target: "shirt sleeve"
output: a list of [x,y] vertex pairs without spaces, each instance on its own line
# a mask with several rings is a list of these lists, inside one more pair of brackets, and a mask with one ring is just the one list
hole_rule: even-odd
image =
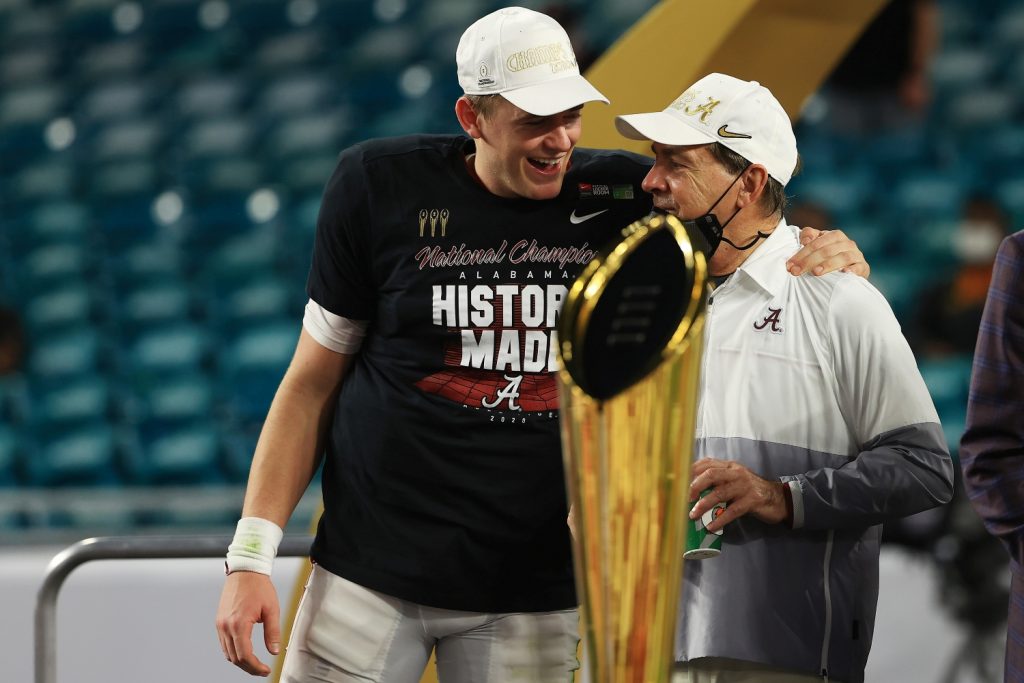
[[303,322],[303,326],[309,335],[322,346],[338,353],[349,354],[354,354],[358,352],[367,333],[368,322],[353,320],[332,314],[310,298],[305,307]]
[[318,218],[310,270],[307,281],[307,291],[311,299],[333,314],[355,320],[371,320],[374,316],[376,292],[372,270],[373,263],[370,245],[370,200],[362,149],[358,145],[343,151],[337,166],[325,189]]
[[938,417],[913,355],[886,300],[862,278],[848,277],[838,283],[830,301],[828,332],[841,409],[861,449],[841,467],[817,469],[794,477],[799,489],[799,515],[795,514],[794,525],[812,529],[865,527],[928,509],[950,501],[953,489],[952,463]]
[[965,489],[972,504],[990,532],[1004,542],[1018,571],[1024,564],[1024,424],[1024,299],[1024,248],[1020,237],[1011,236],[1002,243],[998,252],[979,331],[973,366],[965,430],[960,445],[960,457]]

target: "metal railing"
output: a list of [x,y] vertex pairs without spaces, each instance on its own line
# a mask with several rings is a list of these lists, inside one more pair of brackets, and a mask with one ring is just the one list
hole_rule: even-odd
[[[223,557],[232,539],[231,535],[209,535],[205,536],[136,536],[91,538],[76,543],[56,555],[47,567],[46,574],[37,595],[34,628],[34,683],[57,683],[57,633],[56,624],[58,595],[65,580],[74,569],[87,562],[98,560],[125,559],[186,559]],[[284,537],[278,551],[279,557],[301,557],[308,556],[312,540],[311,536]]]

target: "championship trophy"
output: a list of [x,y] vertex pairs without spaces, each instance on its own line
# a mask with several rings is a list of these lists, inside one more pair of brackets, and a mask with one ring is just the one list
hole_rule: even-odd
[[674,659],[674,642],[689,501],[688,493],[703,342],[707,269],[704,239],[673,216],[652,216],[627,226],[620,239],[597,255],[574,283],[563,306],[558,332],[562,368],[559,374],[562,437],[568,489],[576,529],[573,546],[584,646],[592,683],[668,683]]

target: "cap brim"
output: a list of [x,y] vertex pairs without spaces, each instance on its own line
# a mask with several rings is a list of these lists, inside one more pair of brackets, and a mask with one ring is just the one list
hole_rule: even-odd
[[669,114],[663,111],[659,112],[622,115],[616,117],[615,124],[618,132],[629,139],[638,140],[648,140],[666,145],[679,146],[705,144],[716,141],[712,135],[704,133],[680,121]]
[[502,96],[520,109],[536,116],[548,116],[572,109],[588,102],[597,101],[608,104],[609,100],[595,88],[582,75],[573,75],[564,78],[502,92]]

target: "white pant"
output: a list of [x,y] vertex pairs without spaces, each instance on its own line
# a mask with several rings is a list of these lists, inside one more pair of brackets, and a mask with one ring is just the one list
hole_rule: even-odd
[[436,649],[439,683],[567,683],[577,668],[578,617],[575,609],[554,612],[493,614],[448,610],[423,606],[372,591],[314,566],[295,619],[282,670],[281,683],[419,683],[432,650]]

